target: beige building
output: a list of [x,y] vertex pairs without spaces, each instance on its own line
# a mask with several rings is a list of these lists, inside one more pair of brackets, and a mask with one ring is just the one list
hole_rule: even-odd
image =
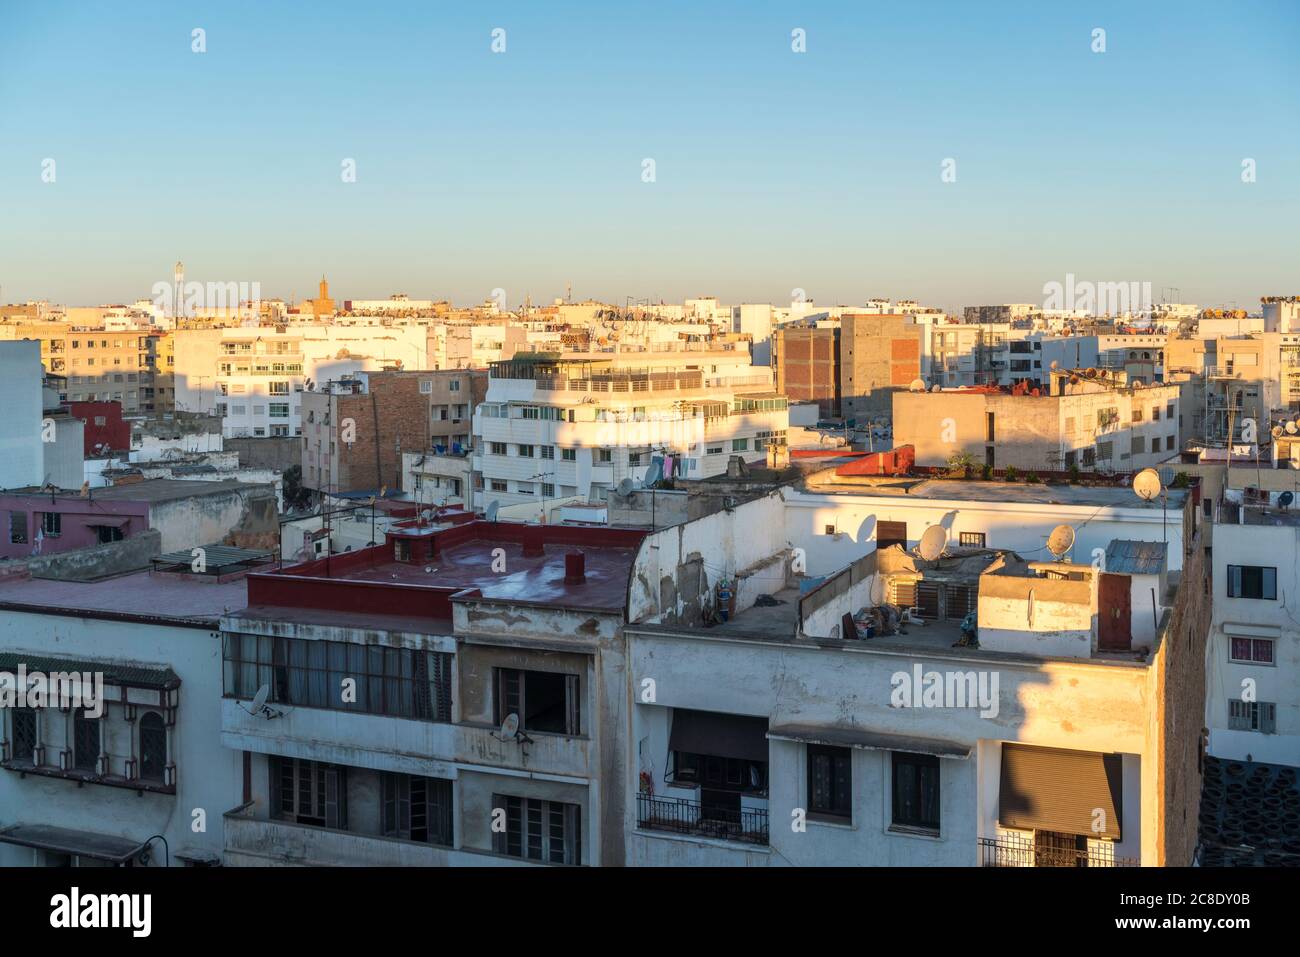
[[972,390],[897,393],[893,409],[895,446],[913,445],[918,466],[946,466],[956,455],[967,454],[974,467],[1014,468],[1022,472],[1057,472],[1076,467],[1083,471],[1128,472],[1155,465],[1175,456],[1180,449],[1179,424],[1181,389],[1176,385],[1136,386],[1117,377],[1077,374],[1055,378],[1056,395],[1036,395]]

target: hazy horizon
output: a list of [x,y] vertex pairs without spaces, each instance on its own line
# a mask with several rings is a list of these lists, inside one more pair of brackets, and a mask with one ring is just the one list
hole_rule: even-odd
[[[1300,61],[1300,4],[1262,1],[1244,4],[1089,4],[1085,10],[1015,2],[984,9],[953,2],[900,10],[828,2],[805,9],[772,4],[494,5],[488,12],[405,2],[363,8],[332,2],[285,10],[247,1],[220,5],[141,3],[128,8],[54,2],[0,13],[0,254],[0,301],[95,305],[147,298],[179,258],[195,282],[260,282],[263,298],[309,298],[323,273],[335,299],[383,299],[394,293],[471,305],[504,288],[508,305],[573,299],[789,303],[796,288],[821,305],[907,298],[940,308],[1040,300],[1046,282],[1150,282],[1154,298],[1258,310],[1259,296],[1300,293]],[[1105,29],[1105,52],[1094,52],[1094,29]],[[807,52],[794,52],[793,30],[803,30]],[[494,30],[504,29],[505,52],[493,52]],[[204,53],[193,52],[193,29],[203,29]],[[654,159],[654,182],[643,181],[644,159]],[[340,175],[346,160],[355,161],[355,183]],[[1254,161],[1255,182],[1243,182],[1244,161]]]

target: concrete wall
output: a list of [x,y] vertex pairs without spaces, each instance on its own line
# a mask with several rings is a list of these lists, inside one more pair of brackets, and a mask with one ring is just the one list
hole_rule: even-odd
[[161,533],[163,553],[223,542],[229,534],[239,532],[248,547],[256,547],[252,542],[253,536],[269,536],[270,548],[278,541],[278,513],[274,491],[266,485],[232,484],[230,490],[189,498],[150,503],[150,526]]
[[[954,543],[962,532],[985,532],[987,547],[1012,550],[1028,558],[1046,558],[1045,542],[1053,527],[1063,522],[1077,527],[1077,538],[1071,554],[1079,561],[1090,561],[1096,549],[1104,549],[1115,538],[1159,542],[1168,531],[1170,569],[1182,567],[1182,526],[1176,508],[1169,508],[1167,530],[1160,509],[1124,508],[997,501],[997,483],[989,483],[989,501],[924,499],[900,495],[839,494],[828,492],[786,490],[786,540],[806,551],[808,575],[825,575],[836,571],[874,548],[878,521],[906,521],[910,546],[914,546],[929,525],[940,524],[947,528]],[[825,534],[825,527],[834,526],[835,534]]]
[[121,541],[26,559],[25,564],[31,577],[76,581],[91,581],[148,567],[151,560],[161,554],[161,534],[154,530],[147,529]]
[[301,464],[302,437],[252,438],[236,438],[221,439],[224,449],[238,451],[240,464],[245,467],[262,468],[272,468],[282,471],[293,465]]
[[0,417],[0,489],[30,487],[38,487],[44,483],[44,468],[42,442],[42,370],[40,341],[0,342],[0,408],[5,411]]

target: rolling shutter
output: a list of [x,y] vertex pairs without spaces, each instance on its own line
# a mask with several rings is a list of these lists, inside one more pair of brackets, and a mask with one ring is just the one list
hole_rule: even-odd
[[1119,755],[1004,744],[1002,748],[999,807],[999,823],[1004,827],[1050,831],[1119,840],[1121,836],[1122,784],[1122,761]]

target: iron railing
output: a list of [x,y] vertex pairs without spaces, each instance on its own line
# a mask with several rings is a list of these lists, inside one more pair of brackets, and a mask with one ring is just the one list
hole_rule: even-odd
[[698,801],[670,798],[659,798],[644,792],[638,794],[638,827],[755,844],[767,845],[769,841],[768,812],[764,809],[742,809],[738,811],[710,806]]
[[1094,843],[1083,849],[1058,845],[1037,844],[1033,839],[1008,835],[996,838],[980,838],[981,866],[988,867],[1122,867],[1139,866],[1137,859],[1115,856],[1109,845]]

